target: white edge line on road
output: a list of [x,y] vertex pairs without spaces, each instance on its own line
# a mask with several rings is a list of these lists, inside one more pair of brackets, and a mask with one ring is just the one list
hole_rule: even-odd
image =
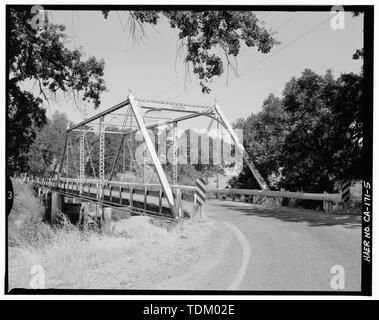
[[242,261],[240,266],[234,279],[228,288],[228,290],[238,290],[247,271],[251,253],[251,248],[249,242],[246,237],[235,225],[225,222],[223,223],[229,228],[236,238],[240,244],[242,248]]

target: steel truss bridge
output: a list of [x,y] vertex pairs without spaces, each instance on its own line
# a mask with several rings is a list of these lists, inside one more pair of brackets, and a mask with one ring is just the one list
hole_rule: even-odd
[[[53,178],[33,178],[33,182],[41,186],[67,196],[80,198],[84,201],[94,201],[109,206],[113,206],[137,213],[155,215],[175,219],[182,218],[184,213],[182,198],[193,202],[195,187],[178,185],[178,138],[177,133],[178,123],[198,117],[205,117],[210,120],[208,131],[215,122],[217,128],[221,125],[230,136],[237,150],[246,162],[261,190],[209,189],[208,194],[231,196],[242,195],[273,197],[284,197],[330,201],[340,201],[340,194],[329,195],[325,194],[308,194],[270,191],[267,184],[256,168],[234,130],[217,103],[211,106],[137,99],[130,94],[126,100],[67,129],[65,140],[65,145],[56,174]],[[172,156],[171,175],[170,179],[163,167],[155,145],[151,137],[151,131],[164,126],[169,127],[171,136],[170,141],[172,145]],[[130,182],[128,178],[113,180],[121,161],[125,169],[126,153],[129,158],[129,166],[143,167],[143,182]],[[142,134],[144,146],[143,160],[144,164],[138,163],[134,157],[135,149],[135,134]],[[149,183],[147,171],[145,169],[147,156],[158,179],[155,183]],[[107,158],[107,148],[106,143],[117,142],[116,153]],[[96,142],[96,156],[95,158],[88,141]],[[73,146],[75,141],[79,146],[79,153]],[[93,173],[91,179],[88,178],[88,171]]]

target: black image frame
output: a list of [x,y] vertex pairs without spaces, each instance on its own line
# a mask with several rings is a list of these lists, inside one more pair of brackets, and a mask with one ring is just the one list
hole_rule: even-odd
[[[224,290],[154,290],[84,289],[13,289],[9,291],[8,280],[8,234],[7,215],[4,215],[6,228],[5,237],[5,262],[4,293],[8,295],[49,295],[53,294],[70,295],[154,295],[278,295],[309,295],[372,296],[372,236],[371,242],[370,261],[361,260],[361,291],[284,291],[238,290],[234,291]],[[364,220],[362,215],[362,241],[364,235],[364,228],[369,227],[372,235],[372,189],[373,157],[373,76],[374,6],[362,5],[348,5],[343,7],[345,12],[351,12],[355,11],[363,13],[364,25],[364,51],[363,74],[364,117],[363,121],[364,127],[363,149],[364,167],[364,181],[370,184],[369,193],[371,197],[371,204],[368,210],[371,218],[368,222]],[[261,5],[257,6],[239,5],[58,5],[42,4],[46,10],[74,10],[78,11],[87,10],[162,10],[166,9],[177,10],[240,10],[263,11],[331,11],[332,6],[318,5]],[[6,68],[5,81],[6,85],[5,102],[5,111],[6,123],[5,132],[7,138],[8,119],[7,115],[8,101],[9,48],[10,31],[8,21],[10,9],[30,10],[31,5],[6,5]],[[5,154],[5,163],[7,163],[8,155],[8,143]],[[7,164],[4,172],[7,176]],[[362,191],[362,207],[364,194]],[[363,241],[361,243],[363,253]]]

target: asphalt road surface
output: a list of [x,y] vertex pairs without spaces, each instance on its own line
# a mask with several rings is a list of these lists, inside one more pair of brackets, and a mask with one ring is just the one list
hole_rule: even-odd
[[[360,291],[361,285],[361,216],[356,216],[325,213],[317,211],[280,207],[265,207],[246,203],[227,201],[209,200],[205,206],[204,211],[208,217],[220,221],[225,228],[222,232],[229,232],[233,234],[231,243],[220,263],[210,272],[200,279],[196,289],[214,290],[221,289],[245,290],[328,291]],[[332,283],[339,283],[339,288],[333,288]],[[338,279],[332,278],[337,275]]]

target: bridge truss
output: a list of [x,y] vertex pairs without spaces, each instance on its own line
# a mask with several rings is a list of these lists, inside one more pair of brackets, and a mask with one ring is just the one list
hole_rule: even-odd
[[[97,193],[97,200],[101,202],[104,198],[104,186],[112,182],[118,165],[122,157],[125,172],[126,153],[129,157],[129,165],[134,165],[138,167],[143,167],[143,184],[148,185],[148,173],[146,169],[146,160],[148,156],[153,169],[158,178],[160,186],[172,215],[176,219],[180,214],[180,209],[173,190],[177,188],[177,173],[178,154],[177,131],[178,123],[198,117],[206,117],[211,120],[208,130],[214,122],[223,127],[233,140],[235,147],[242,155],[261,189],[268,190],[268,186],[256,168],[238,137],[217,103],[213,106],[195,105],[190,104],[137,99],[130,94],[126,100],[69,128],[68,127],[64,150],[61,160],[57,179],[58,184],[65,179],[65,174],[67,180],[71,177],[79,177],[78,186],[79,195],[84,194],[84,187],[87,182],[85,171],[88,163],[93,176],[92,182],[96,181]],[[172,149],[172,184],[170,184],[163,167],[155,146],[151,137],[151,131],[163,126],[170,126]],[[136,133],[141,134],[144,145],[144,163],[142,164],[133,159],[135,138]],[[113,143],[117,142],[117,153],[107,155],[107,143]],[[90,149],[88,139],[92,141],[96,140],[96,162],[93,156],[93,150]],[[80,152],[73,151],[73,141],[78,142]],[[69,167],[74,156],[78,158],[79,164]]]

